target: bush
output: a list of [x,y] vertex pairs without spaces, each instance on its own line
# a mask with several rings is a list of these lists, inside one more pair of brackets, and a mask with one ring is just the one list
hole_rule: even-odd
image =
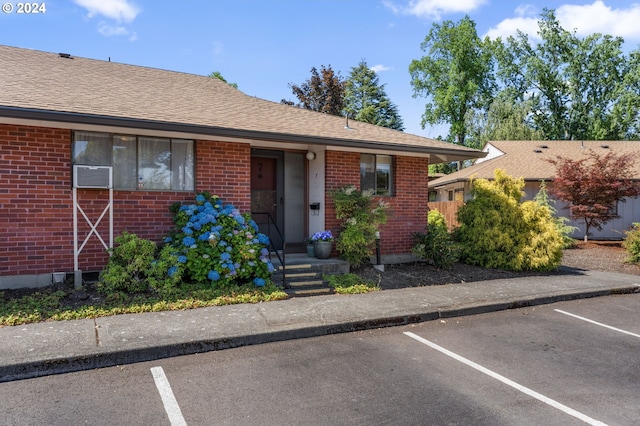
[[342,221],[342,229],[337,239],[336,248],[343,258],[349,262],[352,267],[357,267],[369,261],[373,253],[373,245],[375,241],[375,237],[380,225],[386,223],[386,209],[390,206],[381,199],[379,199],[376,206],[372,208],[373,191],[359,191],[353,186],[346,186],[332,193],[336,211],[336,218]]
[[149,288],[149,282],[147,281],[148,273],[153,270],[153,263],[155,258],[156,246],[154,242],[139,238],[134,234],[125,232],[114,239],[117,246],[109,250],[111,255],[104,270],[102,271],[97,287],[100,292],[105,293],[123,292],[130,293],[147,291]]
[[636,264],[640,263],[640,223],[633,223],[632,228],[625,232],[625,237],[622,244],[623,248],[625,248],[629,255],[626,260],[628,263],[632,263]]
[[426,233],[414,233],[413,236],[415,245],[412,249],[412,253],[418,258],[431,261],[437,268],[450,268],[453,264],[459,260],[460,247],[452,240],[448,230],[444,216],[438,210],[434,209],[429,211],[428,216]]
[[457,218],[461,226],[455,230],[454,237],[461,245],[461,260],[466,263],[483,267],[518,271],[525,270],[548,271],[558,267],[562,258],[562,237],[548,208],[533,201],[522,202],[524,183],[523,179],[514,179],[501,170],[496,170],[494,180],[477,179],[472,182],[473,199],[469,200],[459,209]]
[[324,277],[328,282],[329,286],[333,288],[336,293],[341,294],[353,294],[366,293],[380,290],[380,287],[375,283],[365,280],[356,274],[350,273],[344,274],[328,275]]
[[233,285],[238,286],[252,283],[260,288],[271,281],[271,274],[275,269],[268,257],[269,237],[259,232],[257,225],[248,214],[242,214],[231,204],[224,205],[218,197],[204,193],[196,195],[195,204],[179,206],[174,221],[176,228],[172,236],[164,240],[170,247],[167,257],[174,256],[175,260],[167,270],[168,275],[172,277],[177,275],[198,283],[205,283],[217,287]]
[[578,228],[574,226],[568,225],[569,219],[565,217],[557,215],[557,209],[552,205],[556,202],[549,197],[545,181],[541,181],[540,188],[534,199],[539,205],[547,207],[553,216],[556,227],[561,235],[563,244],[562,243],[563,249],[574,247],[577,241],[571,236]]

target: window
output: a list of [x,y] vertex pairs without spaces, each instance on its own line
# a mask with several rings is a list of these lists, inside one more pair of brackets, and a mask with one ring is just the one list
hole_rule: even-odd
[[113,135],[105,133],[83,132],[75,132],[73,144],[73,163],[86,165],[107,166],[113,166],[113,184],[115,189],[174,190],[194,190],[194,142],[190,140],[130,136],[126,135]]
[[361,154],[360,170],[361,176],[361,190],[373,190],[376,195],[392,195],[393,191],[393,157],[385,155]]

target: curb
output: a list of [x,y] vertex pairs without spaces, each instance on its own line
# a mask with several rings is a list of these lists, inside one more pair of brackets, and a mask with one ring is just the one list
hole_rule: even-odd
[[407,325],[447,318],[459,317],[548,304],[565,301],[613,295],[640,293],[640,287],[634,285],[609,289],[572,292],[561,294],[534,297],[500,302],[478,303],[398,316],[367,319],[255,334],[243,335],[214,339],[198,340],[173,344],[74,356],[65,358],[58,358],[8,365],[0,367],[0,383],[57,374],[61,374],[134,363],[151,361],[165,358],[195,354],[253,345],[373,329]]

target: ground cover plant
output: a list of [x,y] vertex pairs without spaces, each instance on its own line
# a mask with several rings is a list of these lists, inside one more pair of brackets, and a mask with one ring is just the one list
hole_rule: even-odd
[[142,239],[133,234],[125,232],[117,238],[109,260],[95,287],[76,292],[53,288],[25,292],[24,296],[5,300],[0,306],[0,325],[10,325],[47,320],[74,319],[118,314],[181,309],[236,303],[254,303],[262,301],[285,299],[288,295],[272,282],[271,277],[274,267],[269,258],[268,237],[260,233],[256,224],[248,214],[242,214],[231,205],[222,203],[218,197],[203,193],[196,196],[194,204],[173,206],[175,228],[160,249],[153,241]]

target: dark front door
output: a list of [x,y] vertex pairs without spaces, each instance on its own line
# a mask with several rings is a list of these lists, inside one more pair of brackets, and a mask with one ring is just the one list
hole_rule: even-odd
[[277,158],[262,157],[251,157],[251,204],[252,216],[262,232],[269,236],[277,249],[282,249],[282,240],[275,228],[279,221],[278,181],[277,177],[278,167],[278,162]]

